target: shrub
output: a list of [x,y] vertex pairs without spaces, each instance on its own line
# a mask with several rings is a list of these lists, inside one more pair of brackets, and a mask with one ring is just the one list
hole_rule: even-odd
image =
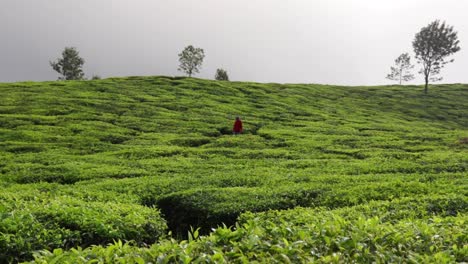
[[216,72],[215,76],[215,80],[222,81],[229,81],[229,78],[226,70],[222,69],[217,69]]
[[[242,216],[240,222],[234,228],[222,227],[216,228],[207,236],[199,236],[198,230],[192,230],[187,240],[179,242],[173,239],[160,241],[149,248],[139,248],[129,243],[125,244],[117,242],[107,247],[98,246],[64,252],[63,250],[43,251],[35,255],[35,263],[48,263],[54,261],[77,261],[81,263],[88,261],[99,261],[108,263],[123,262],[160,262],[164,263],[197,262],[245,263],[249,262],[272,263],[280,262],[293,263],[405,263],[409,262],[440,263],[467,262],[466,254],[468,238],[464,231],[466,223],[466,196],[451,196],[450,198],[426,197],[422,199],[405,199],[392,202],[375,202],[368,205],[339,209],[330,211],[321,209],[297,209],[282,211],[273,211],[257,214],[248,212]],[[435,201],[441,203],[452,202],[465,204],[457,217],[428,213],[424,205]],[[391,218],[383,219],[390,207],[397,210],[401,209],[406,212]]]
[[4,196],[0,201],[0,261],[19,261],[31,258],[32,252],[36,250],[62,248],[66,249],[77,246],[86,247],[91,245],[106,244],[117,240],[132,241],[139,245],[153,243],[166,235],[166,223],[160,216],[157,210],[136,205],[107,202],[84,202],[71,197],[58,197],[51,199],[41,196],[33,196],[25,200],[19,200],[13,196]]

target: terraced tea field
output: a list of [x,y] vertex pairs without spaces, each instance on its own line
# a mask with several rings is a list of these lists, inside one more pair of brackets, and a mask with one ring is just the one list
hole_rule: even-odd
[[[92,261],[99,263],[186,263],[190,262],[277,263],[348,263],[393,262],[438,263],[468,262],[468,238],[466,221],[468,217],[468,84],[434,85],[426,96],[419,86],[344,87],[323,85],[226,82],[160,76],[117,78],[89,81],[0,83],[0,262],[81,263]],[[231,129],[235,116],[243,118],[245,132],[233,137]]]

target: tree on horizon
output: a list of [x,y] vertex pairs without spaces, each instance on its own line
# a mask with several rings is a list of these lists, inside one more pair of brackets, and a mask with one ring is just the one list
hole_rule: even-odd
[[453,59],[446,60],[448,56],[452,55],[460,50],[457,32],[453,30],[453,26],[449,26],[444,22],[441,23],[438,19],[427,26],[422,28],[415,36],[413,43],[413,46],[416,60],[423,65],[419,73],[423,74],[425,81],[425,89],[424,91],[427,95],[429,81],[438,81],[442,80],[442,77],[437,77],[440,73],[441,69],[448,63],[455,61]]
[[219,68],[217,70],[216,69],[215,80],[224,81],[229,81],[229,78],[226,70],[222,69],[223,68]]
[[62,76],[57,79],[59,80],[84,80],[84,73],[82,67],[84,63],[84,59],[79,56],[79,53],[75,47],[66,47],[62,53],[62,57],[57,59],[56,61],[51,61],[49,62],[52,68],[60,74]]
[[387,77],[386,78],[390,80],[399,81],[399,85],[401,85],[403,81],[407,82],[412,80],[415,78],[411,71],[414,67],[415,66],[411,64],[411,58],[408,53],[403,53],[396,59],[395,60],[395,66],[391,66],[391,73],[387,75]]
[[205,58],[204,51],[204,50],[200,48],[196,48],[191,45],[189,45],[178,55],[180,64],[178,70],[184,72],[189,75],[190,78],[194,73],[199,73],[199,69],[200,69],[203,62],[204,56]]

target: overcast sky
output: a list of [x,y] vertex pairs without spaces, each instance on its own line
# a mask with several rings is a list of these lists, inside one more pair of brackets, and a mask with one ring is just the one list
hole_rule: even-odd
[[[76,47],[85,60],[84,71],[88,77],[96,74],[102,77],[144,75],[184,75],[178,71],[178,53],[189,44],[205,49],[206,56],[201,72],[196,77],[213,79],[217,67],[227,69],[231,80],[267,82],[340,84],[349,85],[371,85],[392,83],[385,78],[395,58],[403,52],[413,54],[412,43],[415,33],[435,19],[444,20],[459,33],[461,51],[454,55],[455,62],[443,69],[444,83],[468,83],[468,0],[198,0],[0,0],[0,82],[54,80],[59,76],[50,68],[49,61],[58,58],[66,45]],[[419,74],[415,83],[422,83],[422,78]]]

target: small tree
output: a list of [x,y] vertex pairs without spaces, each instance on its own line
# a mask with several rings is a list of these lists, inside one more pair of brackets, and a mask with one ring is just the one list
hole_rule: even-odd
[[55,71],[62,75],[62,76],[57,79],[61,80],[80,80],[84,79],[84,74],[82,68],[84,63],[84,59],[79,56],[79,52],[73,47],[66,47],[62,53],[62,58],[58,58],[56,62],[50,62],[50,64]]
[[395,67],[391,66],[391,73],[387,75],[387,77],[386,78],[391,80],[398,81],[401,86],[402,82],[403,81],[410,81],[414,79],[414,75],[411,73],[411,69],[413,69],[415,65],[412,65],[410,61],[411,59],[408,53],[402,53],[395,61]]
[[199,73],[199,69],[201,68],[202,63],[205,56],[204,54],[204,50],[200,48],[195,48],[191,45],[189,45],[178,55],[180,64],[178,70],[184,72],[189,75],[190,78],[194,73]]
[[218,68],[215,75],[215,79],[221,81],[229,81],[229,77],[228,76],[227,71],[226,71],[223,69],[219,68],[219,70]]
[[418,63],[422,64],[422,69],[419,71],[424,75],[425,81],[425,93],[427,93],[429,81],[439,81],[443,79],[440,77],[436,77],[447,63],[453,62],[453,59],[446,61],[447,57],[459,51],[460,50],[458,37],[452,26],[447,26],[444,21],[442,24],[438,19],[420,30],[415,36],[413,43],[414,52]]

